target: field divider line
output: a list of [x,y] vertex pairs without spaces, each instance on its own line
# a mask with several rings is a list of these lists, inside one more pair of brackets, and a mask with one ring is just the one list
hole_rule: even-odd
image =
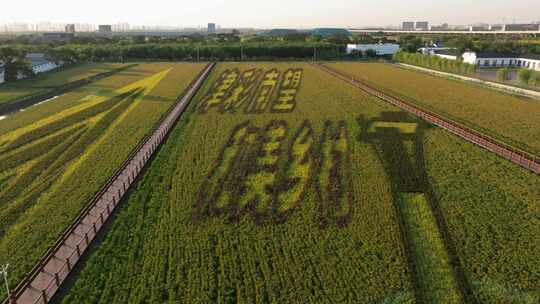
[[[180,95],[175,104],[161,118],[156,124],[152,132],[142,140],[132,151],[128,157],[87,205],[81,211],[76,218],[66,229],[53,246],[51,246],[41,259],[12,292],[2,303],[7,304],[25,304],[48,303],[61,286],[75,265],[90,245],[112,213],[129,188],[136,180],[139,174],[151,159],[154,153],[166,139],[172,128],[185,110],[190,102],[197,93],[215,65],[215,63],[209,63]],[[94,217],[96,213],[100,214],[99,219],[102,225],[96,226],[97,233],[92,226],[82,237],[77,231],[84,231],[83,226],[89,226],[82,221],[89,216]],[[115,193],[119,195],[116,203],[108,204],[106,209],[97,205],[101,202],[108,202],[105,196]],[[66,249],[70,251],[65,263],[58,263],[57,253],[62,249],[65,253]],[[149,156],[139,161],[142,166],[138,169],[132,165],[132,161],[141,153]],[[61,277],[55,276],[51,278],[50,273],[61,273],[67,269],[66,275]],[[81,239],[75,246],[67,244],[68,240]],[[41,293],[35,293],[37,289]],[[147,144],[151,143],[151,147]],[[105,210],[101,212],[97,210]]]
[[521,167],[540,175],[540,157],[530,154],[530,153],[495,139],[485,134],[467,127],[450,119],[441,116],[435,113],[422,109],[397,97],[392,96],[360,80],[356,79],[352,76],[320,63],[314,64],[310,64],[316,68],[350,84],[360,89],[369,94],[385,101],[430,123],[450,132],[463,139],[497,155]]

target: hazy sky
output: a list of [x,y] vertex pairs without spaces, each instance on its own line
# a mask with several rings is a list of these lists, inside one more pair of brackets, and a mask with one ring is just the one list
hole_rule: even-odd
[[194,26],[203,25],[209,22],[215,22],[225,27],[256,27],[260,28],[334,26],[349,27],[372,25],[397,25],[406,20],[427,20],[434,24],[446,22],[453,24],[466,24],[475,22],[505,23],[540,21],[540,0],[264,0],[200,0],[196,1],[174,0],[134,0],[130,1],[108,0],[3,0],[0,9],[0,23],[13,22],[29,22],[50,21],[62,23],[76,22],[98,24],[120,23],[181,26]]

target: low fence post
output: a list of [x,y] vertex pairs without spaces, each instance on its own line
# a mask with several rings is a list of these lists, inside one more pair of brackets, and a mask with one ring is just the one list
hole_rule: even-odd
[[48,304],[47,293],[46,295],[46,290],[43,289],[41,292],[41,294],[43,301],[44,304]]

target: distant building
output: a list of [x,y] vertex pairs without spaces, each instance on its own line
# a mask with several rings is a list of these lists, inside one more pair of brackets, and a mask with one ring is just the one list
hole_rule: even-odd
[[540,31],[540,25],[538,24],[506,24],[505,27],[505,31]]
[[[29,63],[32,70],[34,74],[37,74],[49,71],[57,68],[62,64],[58,64],[46,58],[45,54],[41,53],[28,53],[25,58]],[[5,83],[5,71],[4,64],[0,62],[0,84]],[[20,79],[24,78],[24,75],[20,74],[17,78]]]
[[491,25],[489,29],[491,31],[503,31],[505,30],[505,26],[500,24],[493,24],[495,25]]
[[458,60],[460,57],[456,49],[449,49],[447,50],[437,50],[433,51],[432,55],[435,56],[445,59],[450,60]]
[[208,23],[208,25],[207,32],[210,33],[216,33],[216,24],[214,23]]
[[408,31],[413,31],[415,28],[415,22],[411,22],[407,21],[408,22],[403,22],[402,25],[402,29]]
[[465,52],[463,55],[463,62],[476,65],[480,67],[517,67],[535,70],[540,71],[540,55],[527,55],[505,54],[487,53]]
[[113,32],[128,32],[130,29],[130,25],[127,23],[120,23],[112,25],[111,24],[111,28]]
[[432,46],[428,47],[423,47],[418,49],[418,53],[419,52],[425,55],[432,55],[436,53],[438,51],[447,51],[456,50],[453,48],[451,48],[439,46]]
[[71,34],[75,33],[75,24],[67,24],[65,27],[65,32],[67,33],[71,33]]
[[345,37],[350,37],[353,35],[348,30],[340,28],[317,28],[312,31],[313,36],[317,36],[323,38],[327,38],[331,36],[338,35],[347,36]]
[[449,24],[445,23],[439,26],[431,26],[431,31],[446,31],[450,30]]
[[480,31],[488,31],[490,30],[490,26],[487,24],[483,24],[479,25],[471,25],[469,28],[469,29],[471,32]]
[[31,67],[34,73],[37,74],[49,71],[59,67],[55,62],[51,61],[46,58],[45,54],[39,53],[28,53],[26,56],[26,60],[30,62]]
[[112,32],[112,26],[110,25],[99,25],[98,27],[98,31],[101,33],[108,33]]
[[68,40],[72,38],[74,38],[75,34],[74,33],[60,32],[47,32],[41,34],[44,39],[54,41],[59,40]]
[[348,55],[357,52],[361,52],[363,53],[371,50],[375,51],[378,56],[392,55],[399,52],[400,48],[399,44],[386,43],[382,44],[348,44],[346,50]]
[[416,22],[415,25],[415,30],[422,31],[428,31],[429,29],[429,22],[425,21],[421,21],[423,22]]

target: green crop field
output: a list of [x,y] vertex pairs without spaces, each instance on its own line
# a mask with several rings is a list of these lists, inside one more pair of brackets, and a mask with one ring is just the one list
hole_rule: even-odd
[[54,88],[69,82],[73,82],[82,79],[117,68],[121,67],[122,64],[89,63],[59,69],[61,70],[39,74],[31,79],[20,80],[12,83],[7,83],[0,85],[0,104],[4,103],[8,103],[21,98],[43,92]]
[[149,133],[158,121],[204,66],[203,64],[141,64],[67,94],[56,100],[33,107],[0,121],[0,260],[10,263],[12,284],[21,279],[25,272],[29,271],[46,250],[63,231],[83,207],[122,163],[143,137]]
[[426,74],[421,72],[408,70],[387,64],[379,63],[331,63],[330,66],[369,83],[378,88],[403,98],[431,111],[455,120],[536,155],[540,155],[540,139],[538,135],[540,128],[540,101],[512,96],[471,84]]
[[536,303],[539,299],[538,273],[539,267],[534,250],[539,245],[534,230],[538,227],[540,178],[423,122],[306,64],[299,63],[243,64],[232,63],[218,65],[117,215],[104,239],[88,258],[72,287],[63,294],[61,301],[68,303],[464,303]]

